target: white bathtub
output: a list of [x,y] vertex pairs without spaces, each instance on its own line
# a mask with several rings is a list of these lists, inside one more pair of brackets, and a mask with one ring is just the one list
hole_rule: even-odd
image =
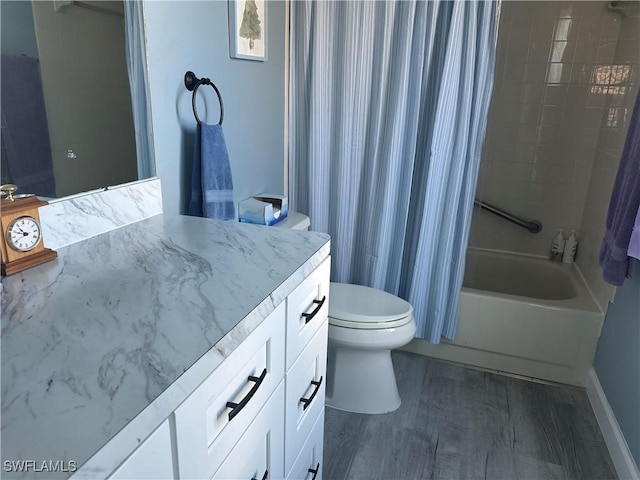
[[583,386],[592,364],[603,321],[603,315],[589,293],[575,266],[555,263],[545,259],[483,250],[470,249],[467,255],[467,263],[459,308],[458,333],[454,342],[444,341],[436,346],[418,338],[407,346],[406,350],[434,357],[485,368],[547,380]]

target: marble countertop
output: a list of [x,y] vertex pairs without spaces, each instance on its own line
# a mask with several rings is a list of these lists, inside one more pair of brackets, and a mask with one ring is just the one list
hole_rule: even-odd
[[[14,477],[7,472],[7,461],[30,460],[37,462],[74,462],[80,467],[76,477],[87,478],[107,475],[187,397],[200,382],[329,254],[329,237],[323,234],[288,230],[182,216],[159,215],[57,250],[59,259],[2,279],[2,377],[1,434],[3,477]],[[37,474],[32,471],[15,477],[64,478],[70,474],[64,472]]]

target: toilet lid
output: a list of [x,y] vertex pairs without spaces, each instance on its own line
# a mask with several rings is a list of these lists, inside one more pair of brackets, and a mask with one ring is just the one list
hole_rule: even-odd
[[386,292],[364,286],[331,282],[330,286],[329,319],[329,324],[354,328],[388,328],[400,326],[409,323],[412,319],[412,306],[406,301]]

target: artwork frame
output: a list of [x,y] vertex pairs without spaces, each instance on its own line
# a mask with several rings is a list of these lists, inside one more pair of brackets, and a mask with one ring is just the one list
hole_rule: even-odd
[[[259,61],[266,61],[268,57],[267,44],[268,37],[267,30],[267,0],[228,0],[229,34],[230,58]],[[256,38],[251,38],[251,35],[256,35]]]

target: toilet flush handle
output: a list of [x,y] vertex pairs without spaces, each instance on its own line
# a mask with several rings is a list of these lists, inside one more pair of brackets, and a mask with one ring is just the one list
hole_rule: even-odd
[[305,324],[310,322],[317,314],[320,310],[324,304],[326,299],[326,296],[322,296],[324,297],[320,300],[313,300],[313,303],[317,305],[311,313],[302,313],[301,317],[305,319]]

